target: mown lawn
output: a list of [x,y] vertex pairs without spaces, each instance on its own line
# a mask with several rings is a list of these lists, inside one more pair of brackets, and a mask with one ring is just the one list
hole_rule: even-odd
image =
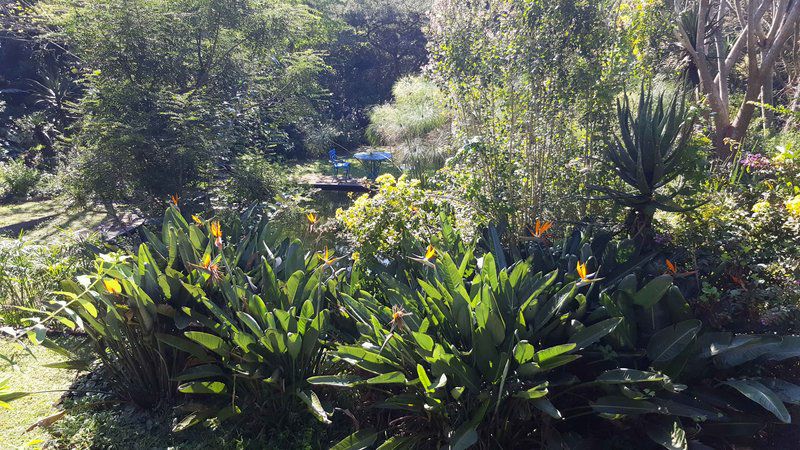
[[12,401],[10,409],[0,409],[0,448],[5,449],[18,448],[37,441],[50,439],[48,431],[38,427],[26,433],[26,429],[41,419],[52,415],[60,411],[54,406],[65,390],[69,388],[77,375],[75,371],[43,367],[45,364],[63,361],[63,357],[43,347],[30,345],[30,353],[20,349],[8,339],[0,339],[0,355],[10,356],[16,364],[9,369],[5,361],[0,362],[0,378],[8,378],[10,391],[42,392]]
[[91,234],[100,223],[107,218],[107,214],[102,210],[92,209],[72,209],[67,207],[63,200],[51,199],[14,204],[0,205],[0,236],[17,237],[21,230],[27,239],[39,243],[50,243],[64,234]]

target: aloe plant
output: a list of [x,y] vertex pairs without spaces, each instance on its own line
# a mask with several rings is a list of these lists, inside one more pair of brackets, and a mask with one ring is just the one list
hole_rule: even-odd
[[694,122],[683,95],[676,93],[669,99],[665,99],[664,91],[655,96],[652,89],[646,91],[642,84],[637,108],[632,108],[627,92],[623,96],[622,101],[617,100],[617,109],[619,132],[606,152],[606,162],[622,182],[627,185],[627,189],[618,189],[606,186],[591,186],[594,190],[604,193],[599,199],[610,199],[631,209],[627,222],[630,235],[635,236],[647,233],[651,226],[653,216],[656,210],[681,211],[686,209],[674,202],[675,197],[683,192],[681,188],[667,191],[667,185],[683,173],[682,168]]

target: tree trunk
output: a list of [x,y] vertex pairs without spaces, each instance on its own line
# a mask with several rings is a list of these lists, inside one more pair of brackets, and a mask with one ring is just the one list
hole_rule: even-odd
[[800,106],[800,75],[795,82],[793,97],[789,108],[794,114],[790,114],[783,128],[783,132],[788,132],[792,130],[796,125],[797,121],[795,117],[798,110],[798,106]]
[[761,100],[762,104],[761,109],[763,121],[764,121],[763,128],[765,136],[770,135],[775,129],[775,115],[774,110],[764,105],[774,106],[773,75],[773,71],[768,69],[768,73],[765,75],[761,90]]
[[[759,73],[751,73],[749,77],[744,99],[735,119],[730,127],[730,138],[737,144],[741,144],[746,135],[747,131],[755,110],[754,102],[757,102],[761,93],[763,82],[763,76]],[[731,152],[727,152],[728,156],[731,156]]]

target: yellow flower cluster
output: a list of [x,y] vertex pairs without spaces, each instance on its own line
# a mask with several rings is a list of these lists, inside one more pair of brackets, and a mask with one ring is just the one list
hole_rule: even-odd
[[790,215],[795,217],[800,218],[800,195],[795,195],[795,196],[786,201],[785,205]]

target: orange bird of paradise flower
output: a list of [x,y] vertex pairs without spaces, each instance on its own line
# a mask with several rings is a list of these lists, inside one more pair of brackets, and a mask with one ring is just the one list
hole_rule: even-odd
[[424,256],[420,255],[409,256],[408,258],[412,260],[420,263],[430,268],[436,268],[433,261],[437,256],[437,251],[433,245],[429,244],[426,249]]
[[392,305],[392,319],[390,322],[390,332],[387,336],[379,350],[379,354],[388,342],[395,334],[396,330],[408,330],[408,326],[404,323],[404,317],[412,315],[412,313],[405,311],[403,307],[396,305]]
[[426,252],[424,258],[426,261],[430,261],[437,256],[437,253],[435,247],[431,244],[430,243],[427,247]]
[[326,245],[324,253],[318,251],[318,258],[323,262],[324,266],[331,266],[337,261],[342,258],[333,258],[334,252],[330,251]]
[[677,267],[673,262],[668,259],[665,259],[665,264],[667,269],[665,274],[670,275],[677,278],[684,277],[690,275],[696,274],[696,271],[688,271],[679,273]]
[[576,266],[576,270],[578,275],[580,279],[579,285],[584,285],[595,282],[601,280],[598,278],[591,278],[594,274],[587,274],[587,263],[582,263],[578,261]]
[[541,222],[538,218],[535,223],[535,227],[534,230],[529,230],[532,236],[538,238],[542,238],[545,234],[552,226],[552,222],[549,221]]
[[192,220],[194,221],[197,226],[202,226],[203,224],[203,222],[201,218],[196,215],[191,215]]
[[121,285],[118,280],[114,279],[103,279],[102,281],[105,288],[108,292],[112,294],[117,295],[121,294],[122,290]]
[[218,220],[211,223],[210,229],[212,236],[216,239],[214,244],[217,248],[221,249],[223,244],[222,243],[222,235],[221,226]]
[[172,194],[170,197],[170,199],[173,205],[177,207],[179,203],[180,198],[178,194]]
[[200,265],[193,265],[196,267],[204,271],[210,275],[210,279],[214,285],[215,284],[222,280],[222,271],[218,264],[212,262],[210,254],[205,254]]

